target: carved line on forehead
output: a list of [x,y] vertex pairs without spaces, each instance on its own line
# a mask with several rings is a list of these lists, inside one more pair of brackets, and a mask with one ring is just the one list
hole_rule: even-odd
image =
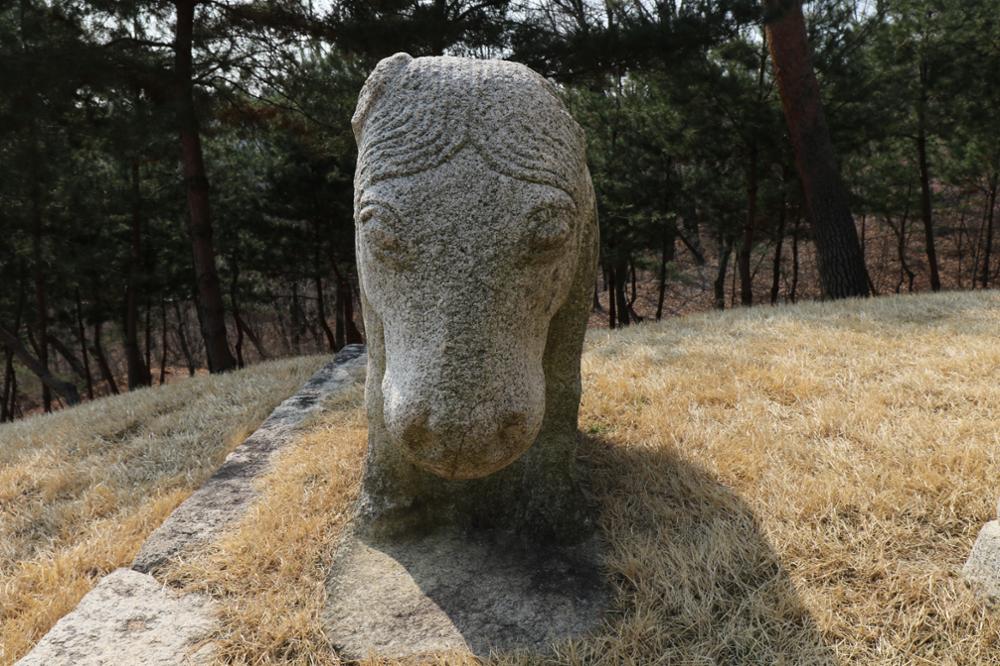
[[566,110],[551,83],[526,67],[505,61],[477,60],[443,57],[414,59],[402,52],[381,61],[364,84],[352,123],[359,148],[356,182],[358,194],[369,184],[386,179],[411,175],[437,167],[470,143],[493,169],[516,179],[553,186],[566,192],[576,201],[582,195],[579,184],[585,169],[585,145],[582,131]]

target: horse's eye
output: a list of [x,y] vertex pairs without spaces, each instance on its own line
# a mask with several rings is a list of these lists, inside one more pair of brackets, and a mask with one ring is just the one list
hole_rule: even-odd
[[400,236],[401,228],[401,223],[397,214],[384,205],[374,203],[363,206],[357,216],[360,232],[364,244],[374,256],[383,261],[399,262],[403,260],[406,247]]
[[376,203],[367,203],[362,205],[357,216],[358,223],[363,227],[374,225],[382,225],[395,226],[398,221],[398,216],[388,207],[382,204]]
[[540,257],[561,250],[572,235],[573,210],[563,206],[548,205],[534,209],[528,216],[528,248],[530,255]]

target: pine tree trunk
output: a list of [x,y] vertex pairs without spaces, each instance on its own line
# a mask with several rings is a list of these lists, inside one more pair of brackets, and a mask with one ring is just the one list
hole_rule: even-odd
[[757,177],[757,156],[758,152],[756,142],[752,142],[750,149],[750,154],[747,177],[747,215],[743,226],[741,242],[738,255],[738,267],[740,283],[740,290],[741,306],[752,306],[753,296],[751,266],[751,251],[754,238],[754,228],[756,213],[758,188]]
[[775,236],[775,250],[773,259],[772,274],[772,281],[770,295],[770,301],[771,305],[776,305],[779,297],[782,259],[782,250],[785,232],[786,216],[786,202],[783,196],[779,213],[778,224]]
[[340,286],[340,292],[338,300],[342,302],[344,310],[345,336],[346,345],[363,343],[363,337],[354,320],[354,296],[350,281],[345,277]]
[[96,321],[93,326],[94,330],[94,353],[103,378],[107,384],[111,393],[115,395],[119,395],[119,390],[113,373],[108,362],[102,345],[101,336],[102,322]]
[[[334,351],[339,351],[343,346],[343,341],[345,338],[345,332],[344,311],[341,305],[339,298],[337,298],[334,305],[335,309],[335,319],[334,330],[335,340]],[[339,292],[339,290],[335,291],[335,297]]]
[[674,256],[674,244],[675,238],[673,233],[668,233],[665,231],[663,236],[659,272],[659,284],[657,306],[655,316],[655,320],[659,321],[662,317],[664,303],[665,299],[667,276],[667,266]]
[[245,362],[243,354],[244,331],[240,314],[238,294],[239,263],[237,258],[234,256],[230,258],[232,276],[230,290],[230,295],[231,307],[237,332],[237,338],[234,346],[236,355],[237,366],[241,368],[245,367]]
[[93,377],[90,366],[84,322],[82,314],[82,306],[79,288],[75,289],[75,299],[77,326],[77,334],[85,376],[88,399],[94,400],[94,394]]
[[[751,255],[754,239],[757,213],[759,181],[758,170],[759,147],[755,136],[750,141],[748,172],[747,181],[748,209],[744,227],[740,253],[740,266],[741,302],[742,306],[752,306],[753,300],[753,273],[751,269]],[[767,30],[761,27],[761,45],[759,57],[757,84],[757,103],[763,106],[766,93],[765,80],[768,52]]]
[[317,318],[326,340],[327,348],[331,351],[337,351],[339,348],[337,344],[338,340],[334,332],[330,327],[327,318],[327,311],[325,295],[323,284],[323,274],[320,250],[322,246],[321,237],[318,223],[313,223],[312,228],[314,239],[313,272],[313,276],[317,302]]
[[608,292],[609,310],[609,329],[615,329],[617,325],[617,302],[616,295],[617,291],[615,270],[613,266],[608,266],[605,271],[606,287]]
[[917,110],[917,135],[916,139],[920,177],[921,193],[921,211],[925,235],[925,245],[930,275],[930,283],[933,291],[939,291],[941,287],[935,244],[935,239],[932,212],[932,199],[927,151],[926,126],[926,98],[927,64],[922,59],[920,67],[921,98],[918,103]]
[[177,322],[176,333],[177,331],[178,342],[185,359],[190,376],[194,376],[196,372],[196,367],[192,353],[189,345],[187,339],[185,322],[180,309],[179,303],[174,300],[174,309]]
[[[32,258],[32,275],[35,291],[35,305],[36,309],[34,323],[36,336],[41,346],[38,350],[38,360],[44,373],[48,374],[47,330],[48,320],[44,259],[42,247],[43,224],[41,170],[43,164],[37,122],[34,115],[31,114],[28,127],[28,164],[24,165],[29,171],[29,201],[31,222]],[[22,0],[19,4],[19,28],[20,44],[22,55],[27,58],[32,58],[28,33],[30,29],[26,21],[32,3]],[[42,400],[45,412],[51,412],[52,397],[50,387],[43,382],[42,389]],[[30,111],[33,107],[43,104],[37,93],[31,95],[25,111]]]
[[265,360],[269,358],[267,351],[265,350],[259,337],[245,319],[240,314],[236,316],[237,324],[242,328],[244,333],[254,347],[260,358],[260,359]]
[[634,304],[637,299],[637,281],[636,270],[634,261],[630,259],[628,263],[628,267],[630,279],[630,289],[631,289],[628,300],[629,309],[632,313]]
[[792,246],[792,275],[788,298],[791,303],[795,303],[797,299],[797,290],[800,264],[799,259],[799,249],[800,227],[802,216],[802,211],[800,206],[796,213],[795,222],[793,227]]
[[337,343],[356,344],[363,342],[363,336],[354,321],[354,293],[348,276],[342,273],[334,259],[332,266],[337,284],[336,296],[337,300]]
[[194,16],[196,0],[176,0],[175,72],[176,80],[176,93],[175,100],[180,137],[182,163],[189,214],[189,224],[196,281],[197,304],[209,370],[214,373],[229,371],[236,367],[236,361],[229,348],[226,329],[224,304],[217,270],[209,203],[209,184],[205,168],[198,124],[194,107],[192,49]]
[[23,416],[23,412],[20,408],[17,398],[18,394],[18,386],[16,370],[12,375],[11,394],[11,400],[8,412],[12,421],[19,416]]
[[629,263],[629,269],[631,292],[627,304],[631,322],[640,323],[644,319],[635,312],[634,305],[638,298],[637,285],[637,273],[634,260],[630,258]]
[[142,258],[142,240],[140,183],[139,164],[137,160],[133,160],[130,165],[131,205],[129,259],[126,288],[125,321],[125,338],[124,343],[126,359],[128,386],[130,390],[149,385],[151,381],[148,368],[143,363],[138,341],[139,311],[138,305],[139,293],[140,266]]
[[714,296],[713,304],[715,308],[721,310],[725,309],[725,282],[730,256],[733,246],[733,240],[727,237],[720,240],[719,264],[716,277],[713,284]]
[[[48,311],[44,261],[42,245],[43,224],[41,206],[41,192],[38,178],[33,178],[31,186],[32,232],[32,269],[35,292],[36,317],[35,322],[35,334],[38,341],[38,369],[32,369],[38,377],[49,376],[48,341]],[[44,412],[52,412],[52,384],[42,381],[42,399]],[[13,350],[19,355],[17,349]]]
[[346,334],[346,327],[344,319],[344,309],[341,301],[342,297],[340,287],[340,274],[334,261],[333,265],[335,273],[336,285],[334,293],[335,302],[334,303],[335,315],[334,332],[335,342],[334,351],[338,351],[343,347]]
[[15,377],[14,373],[13,358],[13,353],[5,344],[3,347],[4,352],[5,366],[3,389],[2,394],[0,394],[0,423],[13,419],[9,406],[11,398],[11,392]]
[[168,339],[167,316],[165,299],[161,298],[160,303],[161,325],[160,338],[161,336],[161,353],[159,375],[159,385],[163,385],[165,382],[166,369],[168,358]]
[[[74,405],[80,402],[79,394],[75,386],[56,377],[51,372],[47,364],[42,363],[41,359],[34,358],[24,346],[16,334],[0,325],[0,342],[17,356],[21,363],[37,376],[43,386],[59,395],[70,405]],[[39,349],[47,349],[46,341],[39,341]],[[51,411],[51,398],[46,411]]]
[[772,60],[797,167],[813,229],[821,287],[825,298],[865,297],[870,294],[864,261],[848,202],[848,194],[841,180],[822,106],[819,88],[812,65],[800,0],[765,0],[766,14],[765,21]]
[[[16,372],[13,362],[14,350],[6,344],[3,346],[5,363],[4,384],[2,400],[0,407],[0,423],[8,420],[13,421],[16,404],[17,391]],[[20,287],[14,326],[15,333],[20,330],[25,297],[22,278],[19,282]]]
[[243,354],[244,334],[244,330],[241,324],[241,319],[234,315],[234,320],[237,332],[237,336],[234,347],[236,357],[237,367],[241,368],[245,368],[245,362]]
[[900,293],[904,278],[908,284],[908,291],[912,292],[915,278],[915,274],[910,268],[906,256],[906,244],[909,209],[907,208],[904,212],[903,216],[900,220],[898,231],[887,216],[886,220],[897,238],[897,253],[900,265],[900,270],[895,292]]
[[[2,410],[5,417],[0,417],[0,424],[5,420],[13,421],[16,409],[17,388],[16,371],[13,364],[14,350],[4,344],[5,356],[5,374]],[[14,320],[14,332],[20,331],[25,303],[24,266],[22,262],[19,266],[18,294]]]
[[985,234],[985,247],[983,255],[981,276],[980,277],[980,284],[983,289],[988,288],[990,275],[992,244],[994,233],[994,226],[995,212],[998,189],[998,172],[994,171],[991,179],[988,199],[987,222]]
[[152,325],[152,306],[147,298],[145,306],[144,348],[145,356],[144,366],[149,376],[149,384],[152,385],[152,356],[153,348]]
[[325,336],[329,351],[337,351],[336,338],[327,321],[325,298],[322,277],[317,273],[314,278],[317,298],[317,308],[319,321]]
[[276,323],[282,346],[283,353],[289,353],[291,349],[290,338],[285,318],[285,309],[282,307],[278,307],[276,313]]
[[630,323],[628,300],[626,294],[626,282],[628,278],[627,262],[621,259],[616,262],[614,269],[616,277],[613,296],[616,302],[617,323],[619,327],[627,327]]
[[48,336],[49,345],[65,360],[73,372],[82,379],[86,380],[86,374],[81,360],[59,339],[50,333]]
[[733,257],[733,268],[731,281],[730,298],[730,307],[733,308],[736,304],[737,281],[738,267],[738,252],[736,256]]
[[298,284],[293,279],[292,284],[292,298],[290,314],[291,320],[291,339],[293,352],[297,355],[301,354],[301,329],[300,312],[298,294]]

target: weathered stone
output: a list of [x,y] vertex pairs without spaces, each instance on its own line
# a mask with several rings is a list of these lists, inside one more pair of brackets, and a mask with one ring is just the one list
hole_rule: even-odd
[[17,666],[119,666],[127,664],[142,664],[148,666],[168,666],[208,664],[211,657],[211,646],[206,640],[215,626],[211,601],[206,597],[195,594],[180,596],[164,588],[152,576],[127,569],[118,569],[105,577],[81,600],[76,609],[62,618],[42,639],[29,654],[17,662]]
[[987,523],[980,532],[963,570],[963,575],[972,584],[974,588],[985,596],[1000,600],[1000,503],[998,503],[997,511],[998,519]]
[[589,533],[586,507],[579,493],[575,462],[580,385],[579,362],[596,265],[597,233],[594,194],[586,164],[584,136],[550,83],[520,63],[446,57],[418,58],[397,54],[380,62],[364,86],[353,121],[359,148],[355,185],[357,254],[369,354],[366,400],[369,423],[369,452],[363,486],[362,519],[369,529],[392,532],[427,524],[498,527],[571,541]]
[[328,584],[327,634],[344,656],[357,657],[372,651],[394,657],[467,648],[482,655],[495,648],[548,649],[552,642],[585,632],[600,621],[607,601],[589,507],[578,479],[576,459],[581,353],[595,271],[598,241],[594,195],[586,164],[584,136],[549,83],[526,67],[510,62],[396,55],[381,61],[364,86],[353,122],[359,149],[355,188],[357,254],[369,354],[366,387],[369,445],[358,517],[341,546]]
[[350,345],[342,349],[333,360],[321,369],[295,394],[280,404],[255,432],[236,448],[212,477],[179,506],[144,542],[132,565],[138,571],[151,571],[182,551],[211,541],[241,518],[258,495],[254,481],[268,471],[275,454],[295,437],[305,419],[320,408],[324,398],[361,380],[365,369],[365,351],[363,345]]
[[492,649],[547,650],[554,640],[587,632],[600,619],[607,602],[594,539],[573,547],[541,547],[514,539],[507,534],[443,530],[428,536],[379,540],[349,539],[339,553],[331,579],[331,597],[337,601],[327,611],[328,631],[340,656],[355,660],[372,653],[406,657],[460,650],[486,656]]

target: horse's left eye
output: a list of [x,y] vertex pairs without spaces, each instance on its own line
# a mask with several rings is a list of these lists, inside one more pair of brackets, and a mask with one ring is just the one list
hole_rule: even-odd
[[544,256],[562,249],[572,235],[572,210],[561,206],[544,206],[535,209],[528,215],[528,249],[531,256]]

